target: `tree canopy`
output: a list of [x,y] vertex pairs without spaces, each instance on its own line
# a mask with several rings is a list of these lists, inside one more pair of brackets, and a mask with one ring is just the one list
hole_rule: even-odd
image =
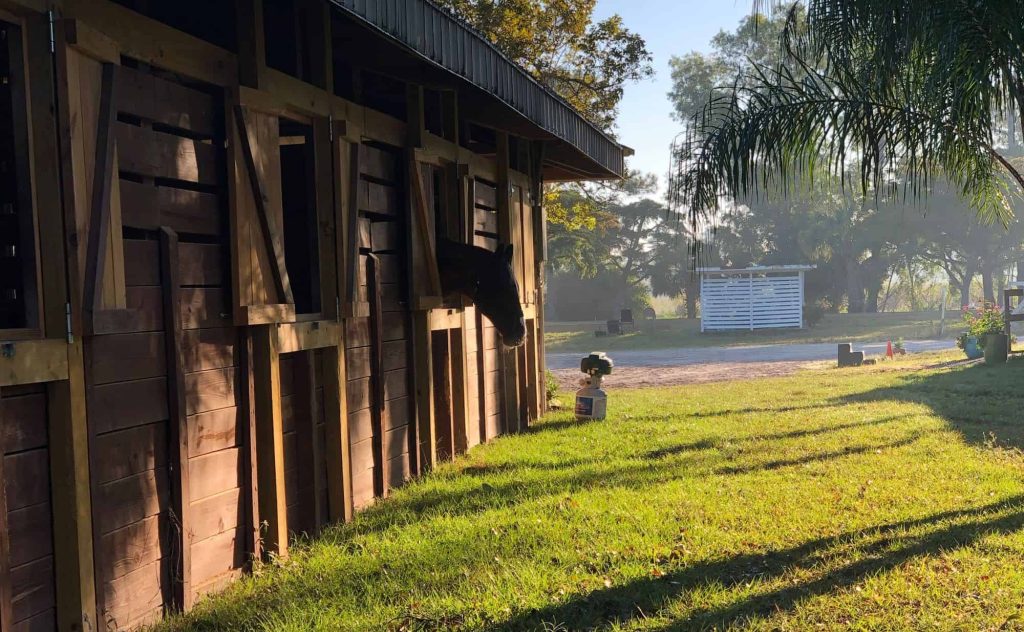
[[[700,224],[722,208],[723,200],[788,193],[827,173],[845,188],[854,185],[862,193],[897,200],[905,196],[924,197],[940,176],[982,216],[1005,223],[1012,217],[1009,193],[1024,185],[1020,172],[996,150],[995,121],[1005,118],[1007,108],[1019,113],[1024,103],[1024,6],[1016,0],[961,1],[957,0],[807,0],[805,10],[798,5],[769,13],[786,17],[779,39],[780,62],[751,64],[736,81],[713,90],[702,107],[690,116],[687,140],[679,153],[675,192],[693,225]],[[761,0],[757,8],[771,9]]]
[[618,14],[595,22],[593,15],[597,0],[438,0],[439,4],[452,10],[482,33],[506,55],[521,65],[540,82],[555,91],[589,119],[606,130],[611,129],[626,84],[644,79],[652,74],[651,57],[642,38],[626,28]]

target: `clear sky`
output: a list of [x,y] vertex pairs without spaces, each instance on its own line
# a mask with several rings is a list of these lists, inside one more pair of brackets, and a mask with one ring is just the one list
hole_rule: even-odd
[[645,38],[648,49],[652,54],[655,76],[645,82],[628,86],[621,104],[617,130],[619,141],[637,151],[629,161],[631,168],[656,174],[662,188],[668,170],[670,142],[681,126],[670,117],[672,108],[667,95],[671,87],[669,60],[672,55],[681,55],[693,50],[708,52],[710,39],[722,29],[733,30],[744,16],[749,15],[753,4],[751,0],[598,0],[595,17],[599,19],[618,13],[623,19],[625,26]]

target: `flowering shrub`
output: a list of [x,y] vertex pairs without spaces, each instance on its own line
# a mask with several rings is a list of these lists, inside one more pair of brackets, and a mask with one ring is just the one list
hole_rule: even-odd
[[968,337],[975,337],[980,347],[984,348],[986,334],[1001,334],[1005,332],[1003,314],[1001,308],[997,305],[986,303],[979,307],[972,308],[965,305],[962,313],[965,333],[958,337],[957,344],[962,349]]

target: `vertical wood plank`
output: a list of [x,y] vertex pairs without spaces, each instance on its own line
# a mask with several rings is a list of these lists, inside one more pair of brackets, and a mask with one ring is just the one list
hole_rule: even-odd
[[335,214],[333,150],[331,139],[330,120],[318,116],[313,122],[314,150],[314,177],[316,198],[315,203],[318,235],[321,300],[321,313],[325,319],[336,320],[339,316],[339,297],[344,296],[339,291],[337,277],[337,258],[336,247],[338,241],[335,234],[337,229],[337,218]]
[[247,515],[247,549],[255,560],[262,559],[263,547],[261,534],[258,460],[257,448],[258,444],[256,416],[256,391],[254,346],[255,342],[250,329],[246,328],[243,350],[244,356],[242,361],[245,368],[246,393],[245,407],[247,426],[244,436],[244,447],[245,473],[248,480],[247,499],[245,505],[245,511]]
[[449,332],[450,340],[452,396],[453,423],[454,429],[454,445],[456,454],[463,454],[468,448],[468,432],[467,427],[469,418],[468,387],[466,382],[468,378],[468,360],[465,342],[465,315],[463,311],[463,323],[461,328]]
[[116,109],[114,97],[115,66],[106,62],[102,67],[100,107],[95,158],[86,262],[84,304],[90,324],[92,313],[103,309],[103,281],[110,244],[112,194],[114,183],[115,135],[112,128],[116,123]]
[[33,178],[39,238],[39,254],[42,274],[43,320],[45,336],[52,338],[64,338],[66,321],[65,306],[67,293],[60,195],[59,150],[55,122],[57,108],[54,91],[55,80],[53,59],[49,49],[50,29],[47,15],[42,14],[26,19],[25,28],[27,35],[29,78],[31,92],[30,113],[34,163]]
[[178,559],[174,560],[175,572],[172,578],[175,606],[182,611],[189,611],[194,603],[191,576],[191,537],[192,531],[189,474],[189,458],[183,333],[182,329],[179,271],[178,234],[170,228],[162,227],[159,234],[161,279],[165,333],[169,422],[168,427],[169,456],[168,465],[171,494],[170,517],[177,542]]
[[350,521],[353,509],[351,479],[351,458],[348,421],[346,360],[344,340],[340,340],[338,344],[324,349],[324,394],[326,426],[326,460],[330,520],[335,521]]
[[[6,449],[4,442],[0,440],[0,631],[13,630],[12,595],[12,589],[8,519],[6,483],[4,468],[4,456]],[[0,426],[6,423],[3,416],[4,408],[0,400]]]
[[76,125],[80,124],[72,101],[78,81],[78,68],[67,45],[69,22],[58,19],[55,30],[55,65],[57,77],[60,165],[63,212],[62,239],[66,248],[67,292],[73,338],[68,347],[69,380],[48,384],[48,428],[50,440],[51,493],[54,528],[54,554],[58,629],[63,630],[98,630],[97,609],[101,590],[96,581],[94,558],[95,547],[90,466],[90,434],[87,422],[87,401],[84,362],[82,306],[82,254],[85,244],[80,244],[77,219],[88,211],[77,206],[75,174],[84,175],[84,169],[75,156]]
[[[515,244],[514,216],[511,203],[511,188],[509,156],[509,139],[507,133],[498,131],[496,135],[497,173],[497,203],[499,240],[507,244],[514,244],[514,250],[521,250],[521,244]],[[518,372],[516,364],[516,354],[514,349],[509,349],[501,345],[498,350],[502,383],[503,421],[502,426],[504,432],[520,432],[521,426],[518,412],[520,408],[519,403]]]
[[415,409],[418,446],[418,474],[422,475],[435,467],[437,460],[437,445],[434,416],[434,401],[433,386],[434,380],[432,362],[432,343],[428,311],[418,310],[412,313],[412,341],[414,361]]
[[387,429],[384,421],[387,417],[387,408],[383,359],[383,336],[382,332],[383,318],[380,262],[377,256],[370,254],[368,258],[368,271],[367,278],[371,312],[370,324],[371,362],[371,381],[374,389],[373,404],[371,411],[373,423],[373,437],[372,441],[375,459],[379,464],[374,470],[375,495],[382,497],[386,495],[389,478],[388,473],[389,461],[386,449],[385,436]]
[[[532,200],[534,206],[532,216],[534,224],[533,236],[534,244],[534,266],[536,297],[535,339],[536,359],[536,374],[539,380],[539,384],[543,385],[546,378],[546,353],[544,343],[544,313],[546,282],[547,238],[546,211],[543,203],[544,197],[543,168],[544,146],[543,141],[535,141],[531,147],[530,163]],[[542,415],[547,412],[546,389],[541,387],[539,395],[539,410]]]
[[266,525],[266,532],[263,536],[263,549],[284,558],[288,555],[288,530],[284,472],[283,420],[281,406],[280,359],[276,330],[273,326],[262,325],[253,327],[253,374],[256,387],[255,400],[259,512],[262,523]]
[[[316,387],[314,357],[315,351],[305,351],[298,354],[294,367],[295,420],[297,449],[298,488],[303,495],[299,498],[302,521],[301,527],[314,536],[323,522],[319,502],[319,477],[317,467],[320,462],[320,446],[317,438]],[[292,528],[298,530],[299,524]]]

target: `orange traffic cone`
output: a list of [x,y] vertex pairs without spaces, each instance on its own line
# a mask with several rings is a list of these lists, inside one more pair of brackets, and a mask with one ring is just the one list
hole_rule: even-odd
[[887,342],[887,347],[886,354],[887,358],[891,360],[894,359],[894,353],[893,346],[891,340]]

